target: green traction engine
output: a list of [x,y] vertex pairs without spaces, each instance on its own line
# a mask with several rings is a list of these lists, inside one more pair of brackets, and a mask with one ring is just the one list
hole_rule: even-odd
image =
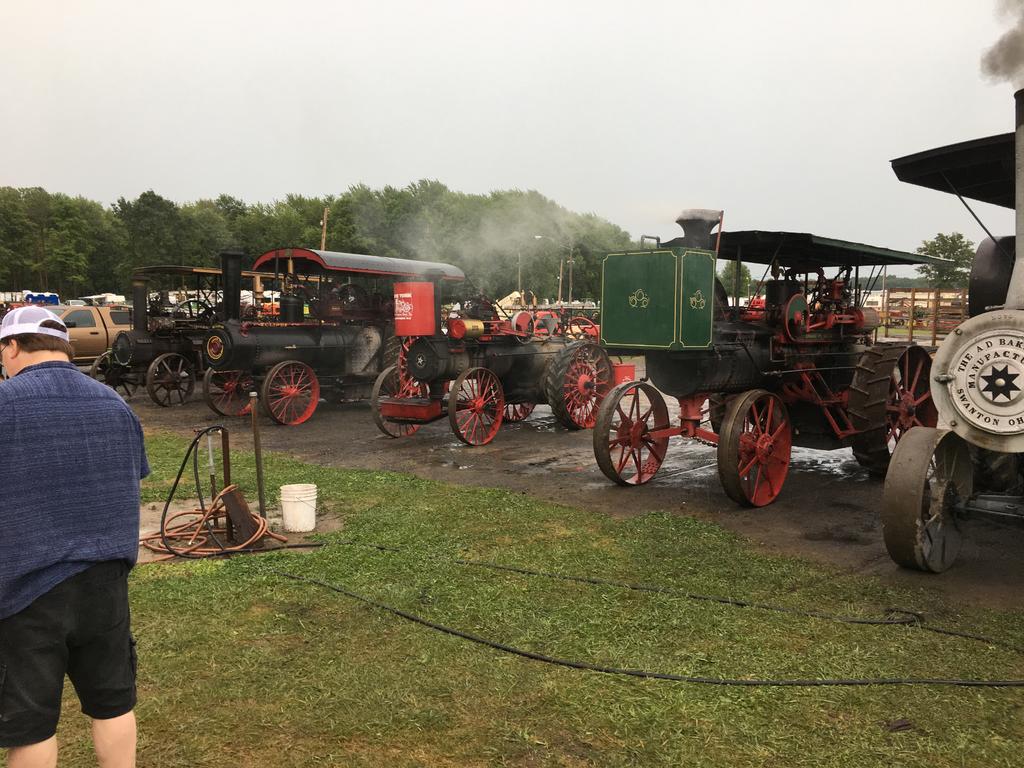
[[[852,446],[857,460],[875,475],[884,476],[894,444],[911,426],[935,424],[936,412],[928,394],[929,355],[924,349],[903,343],[875,343],[878,314],[862,306],[869,289],[881,274],[881,265],[924,263],[927,257],[801,233],[755,231],[721,232],[721,211],[685,210],[677,220],[685,234],[666,243],[652,237],[653,247],[646,250],[608,254],[603,261],[600,342],[613,355],[644,356],[645,379],[619,384],[602,402],[594,432],[595,457],[606,477],[622,485],[641,485],[653,478],[664,460],[670,437],[682,436],[717,446],[719,475],[726,494],[743,505],[760,506],[771,503],[783,489],[793,445],[829,449]],[[716,273],[716,262],[722,258],[744,263],[760,265],[764,272],[748,304],[731,303]],[[664,396],[678,400],[679,422],[673,425]]]

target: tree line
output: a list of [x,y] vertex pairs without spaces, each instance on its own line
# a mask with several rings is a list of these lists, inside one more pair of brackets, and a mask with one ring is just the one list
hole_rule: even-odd
[[[217,253],[226,246],[241,246],[251,258],[276,247],[320,247],[322,218],[327,209],[326,250],[452,263],[465,271],[474,288],[493,297],[503,296],[520,286],[543,298],[556,298],[562,271],[562,298],[569,298],[570,270],[573,298],[596,298],[600,291],[600,259],[606,251],[637,247],[623,229],[597,216],[571,212],[536,191],[505,190],[484,195],[455,192],[438,181],[423,180],[402,188],[355,185],[340,195],[319,197],[292,195],[271,203],[248,203],[228,195],[179,205],[150,190],[131,200],[121,197],[112,206],[39,188],[0,187],[0,290],[58,291],[64,298],[103,292],[127,293],[132,272],[138,267],[156,265],[217,266]],[[920,267],[918,278],[889,277],[887,287],[965,288],[974,246],[961,233],[939,234],[921,244],[917,252],[952,260],[946,265]],[[733,262],[722,263],[723,284],[733,292]],[[752,289],[750,271],[741,267],[741,293]]]
[[372,189],[360,184],[337,196],[311,197],[293,194],[273,203],[248,203],[228,195],[179,205],[150,190],[131,200],[122,197],[109,207],[88,199],[37,188],[0,187],[0,290],[56,291],[64,298],[103,292],[126,293],[135,268],[156,265],[218,266],[217,255],[226,246],[241,246],[251,259],[276,247],[321,248],[321,223],[326,209],[326,250],[452,263],[465,271],[474,289],[498,298],[522,285],[540,297],[557,297],[560,264],[563,268],[563,298],[567,298],[571,263],[574,298],[594,298],[600,289],[600,259],[604,252],[633,246],[625,230],[594,215],[571,212],[536,191],[505,190],[484,194],[459,193],[436,181],[424,180],[399,188]]

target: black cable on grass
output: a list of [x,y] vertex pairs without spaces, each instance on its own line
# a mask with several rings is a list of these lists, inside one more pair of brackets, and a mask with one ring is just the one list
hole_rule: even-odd
[[[865,618],[841,616],[824,612],[784,607],[727,597],[689,592],[675,588],[641,583],[637,584],[595,577],[561,574],[484,561],[476,561],[456,558],[452,561],[460,565],[510,572],[518,574],[600,586],[609,586],[637,591],[676,596],[694,600],[814,618],[833,622],[874,626],[902,625],[942,635],[977,641],[1024,655],[1024,647],[988,636],[928,625],[922,613],[900,608],[885,608],[886,618]],[[365,547],[387,552],[402,552],[400,548],[351,540],[344,540],[336,543]]]
[[1024,687],[1024,680],[982,680],[931,678],[898,678],[770,679],[717,678],[698,676],[688,676],[634,669],[619,668],[560,658],[521,649],[432,621],[361,595],[339,585],[270,568],[271,572],[295,581],[320,586],[399,617],[437,631],[513,655],[557,666],[606,674],[698,684],[739,687],[769,687],[904,686],[947,686],[981,688],[997,688]]

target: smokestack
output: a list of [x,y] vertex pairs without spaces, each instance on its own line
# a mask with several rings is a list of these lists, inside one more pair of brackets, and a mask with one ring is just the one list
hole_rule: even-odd
[[720,223],[723,212],[719,210],[703,209],[687,209],[680,213],[675,222],[684,229],[683,243],[687,247],[705,249],[713,249],[711,242],[711,232]]
[[[1014,93],[1015,103],[1015,176],[1016,242],[1024,245],[1024,88]],[[1024,257],[1015,260],[1005,303],[1005,308],[1020,309],[1024,308]],[[1024,249],[1018,249],[1018,254],[1024,255]]]
[[225,322],[231,320],[240,320],[241,287],[241,260],[244,254],[241,249],[228,249],[221,252],[223,304],[222,318]]
[[148,278],[132,278],[132,308],[133,330],[143,334],[148,331]]

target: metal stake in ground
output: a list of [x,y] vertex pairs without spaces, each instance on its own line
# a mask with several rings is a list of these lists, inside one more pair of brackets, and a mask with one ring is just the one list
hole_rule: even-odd
[[258,497],[259,511],[261,518],[266,519],[266,515],[263,470],[258,411],[257,406],[258,394],[255,392],[250,392],[250,411],[252,419],[252,424],[254,443],[254,449],[258,491]]

